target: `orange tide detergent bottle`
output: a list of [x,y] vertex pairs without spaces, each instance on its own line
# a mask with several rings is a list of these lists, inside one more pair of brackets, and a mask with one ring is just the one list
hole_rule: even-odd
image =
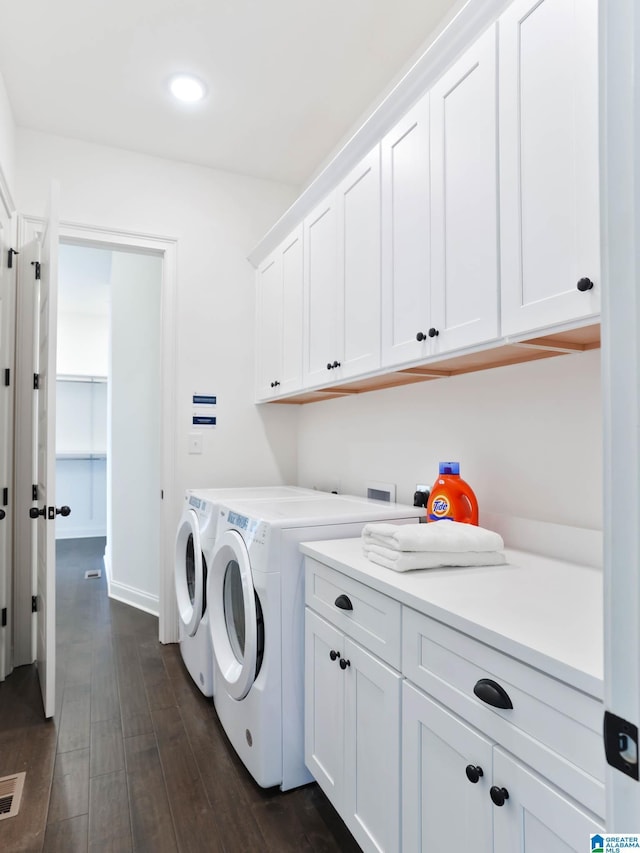
[[439,467],[439,476],[432,488],[427,507],[427,521],[449,520],[478,525],[478,505],[476,497],[472,489],[459,475],[459,462],[440,462]]

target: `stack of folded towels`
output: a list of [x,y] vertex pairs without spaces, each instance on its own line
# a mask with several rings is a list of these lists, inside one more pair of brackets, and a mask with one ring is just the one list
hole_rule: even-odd
[[498,565],[506,563],[504,554],[500,553],[504,548],[503,538],[495,532],[470,524],[443,520],[429,523],[415,524],[368,523],[362,530],[362,543],[364,555],[371,561],[396,571],[404,571],[440,567],[478,566]]

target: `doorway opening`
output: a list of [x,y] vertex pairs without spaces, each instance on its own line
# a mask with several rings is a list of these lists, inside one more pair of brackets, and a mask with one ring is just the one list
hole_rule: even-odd
[[74,554],[74,542],[85,548],[93,538],[95,547],[102,547],[109,596],[158,615],[159,609],[161,442],[160,437],[161,411],[160,399],[162,260],[161,253],[61,240],[59,251],[59,272],[56,405],[56,492],[58,504],[73,509],[69,515],[60,514],[56,521],[56,540],[68,540],[58,554]]

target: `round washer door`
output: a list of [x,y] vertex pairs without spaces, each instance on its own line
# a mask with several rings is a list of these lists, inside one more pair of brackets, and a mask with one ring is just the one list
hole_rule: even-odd
[[184,514],[179,526],[176,539],[175,580],[177,602],[180,620],[189,636],[194,636],[200,624],[203,612],[204,596],[203,559],[198,518],[195,512],[190,509]]
[[226,690],[233,699],[240,700],[246,696],[256,676],[256,665],[258,658],[258,624],[255,594],[248,551],[242,537],[234,531],[228,529],[218,540],[209,569],[207,598],[209,611],[209,623],[213,649],[220,675]]

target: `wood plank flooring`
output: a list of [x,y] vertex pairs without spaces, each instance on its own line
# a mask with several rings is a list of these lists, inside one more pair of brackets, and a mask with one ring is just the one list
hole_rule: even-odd
[[286,792],[259,789],[231,748],[219,723],[212,702],[201,695],[184,668],[177,645],[159,645],[157,618],[107,598],[105,579],[84,579],[85,570],[102,567],[103,539],[58,541],[57,579],[57,705],[54,721],[44,722],[35,667],[20,667],[0,687],[0,775],[28,770],[20,815],[0,823],[0,849],[6,853],[192,853],[357,853],[361,850],[316,784]]

